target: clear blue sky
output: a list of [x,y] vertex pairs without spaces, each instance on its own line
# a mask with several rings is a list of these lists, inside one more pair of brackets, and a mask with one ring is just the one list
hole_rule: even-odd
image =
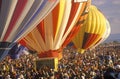
[[111,34],[120,34],[120,0],[92,0],[92,4],[97,6],[106,17],[109,21],[111,26]]

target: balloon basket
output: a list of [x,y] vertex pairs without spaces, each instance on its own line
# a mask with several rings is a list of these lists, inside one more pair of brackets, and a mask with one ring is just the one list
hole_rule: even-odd
[[47,67],[47,68],[52,69],[55,71],[57,71],[58,67],[58,58],[39,58],[39,59],[35,61],[35,68],[36,70],[43,69]]

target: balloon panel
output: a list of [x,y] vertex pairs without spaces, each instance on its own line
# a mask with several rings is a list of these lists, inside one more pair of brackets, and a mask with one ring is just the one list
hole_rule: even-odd
[[[40,21],[42,21],[42,19],[44,19],[44,17],[46,17],[50,11],[51,12],[52,9],[58,4],[59,0],[50,1],[50,0],[43,0],[43,2],[40,7],[38,8],[38,10],[35,12],[35,14],[30,17],[29,20],[28,19],[24,26],[23,26],[22,30],[18,33],[17,40],[19,40],[20,37],[27,35],[30,31],[33,30],[34,27],[36,27],[39,24]],[[37,1],[37,0],[36,0]],[[32,12],[33,12],[33,11]],[[25,31],[25,32],[24,32]],[[22,34],[22,35],[21,34]],[[20,35],[21,35],[21,36]],[[19,37],[20,36],[20,37]],[[18,37],[19,37],[19,38]]]
[[7,1],[9,0],[2,0],[1,5],[0,12],[1,10],[0,19],[1,22],[0,25],[1,26],[3,27],[0,27],[0,41],[4,41],[13,42],[17,40],[26,34],[26,32],[29,32],[29,30],[34,28],[35,27],[34,25],[38,23],[38,21],[42,20],[55,6],[59,1],[57,0],[53,1],[45,0],[14,0],[16,1],[11,0]]
[[[88,0],[86,4],[82,4],[85,5],[83,7],[85,8],[81,8],[81,12],[83,13],[79,13],[80,15],[79,14],[80,18],[79,17],[77,22],[78,23],[76,23],[71,31],[65,40],[62,46],[63,47],[65,47],[71,40],[72,39],[73,39],[75,35],[76,35],[83,25],[83,23],[86,19],[89,9],[90,4],[90,0]],[[72,12],[74,12],[73,10]]]
[[85,33],[83,39],[84,37],[83,42],[82,48],[87,49],[99,36],[100,35],[96,34]]

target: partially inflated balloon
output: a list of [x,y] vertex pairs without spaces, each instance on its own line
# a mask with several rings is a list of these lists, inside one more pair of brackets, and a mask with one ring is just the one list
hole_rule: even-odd
[[34,30],[33,30],[19,42],[22,44],[24,44],[25,43],[27,47],[38,52],[40,58],[41,57],[56,57],[60,58],[62,57],[61,48],[67,45],[71,40],[73,36],[75,36],[76,33],[79,28],[80,28],[79,25],[82,24],[88,11],[90,3],[90,1],[86,0],[79,1],[73,0],[60,0],[59,4],[54,8],[44,20],[40,22]]
[[82,53],[89,48],[95,45],[98,41],[99,40],[101,39],[104,34],[106,30],[106,18],[104,16],[95,6],[91,5],[89,11],[87,18],[84,23],[80,30],[79,29],[79,33],[75,36],[73,40],[72,40],[74,44],[78,50],[78,52]]

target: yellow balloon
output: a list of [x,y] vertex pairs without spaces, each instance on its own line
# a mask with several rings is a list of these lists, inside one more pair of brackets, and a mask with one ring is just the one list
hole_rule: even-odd
[[101,38],[104,34],[106,30],[106,19],[102,13],[98,10],[96,6],[92,5],[91,5],[89,9],[89,12],[87,17],[83,25],[79,31],[79,33],[74,37],[72,41],[77,49],[78,49],[78,52],[83,53],[84,53],[84,51],[88,49],[90,47],[94,46]]

